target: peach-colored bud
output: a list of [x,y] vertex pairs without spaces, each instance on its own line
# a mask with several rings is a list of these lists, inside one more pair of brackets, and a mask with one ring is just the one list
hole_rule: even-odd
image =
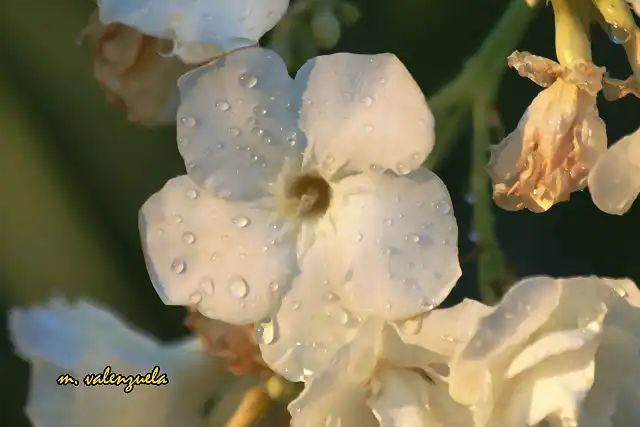
[[250,373],[268,376],[273,374],[262,359],[261,352],[255,337],[254,325],[234,325],[205,317],[194,308],[190,307],[185,323],[187,327],[197,334],[203,342],[208,351],[214,356],[223,359],[227,364],[227,368],[236,375]]
[[[581,190],[586,187],[588,174],[601,154],[606,151],[607,145],[605,124],[599,117],[595,96],[599,90],[597,81],[601,81],[605,70],[589,64],[576,64],[576,66],[566,70],[535,98],[521,119],[516,129],[497,145],[491,148],[491,159],[487,167],[494,186],[494,198],[497,204],[507,210],[519,210],[526,208],[534,212],[544,212],[551,208],[555,203],[568,200],[571,192]],[[530,70],[541,82],[546,80],[541,74],[544,70]],[[558,73],[557,67],[551,67],[553,73]]]
[[187,65],[174,56],[162,56],[161,52],[169,52],[173,45],[173,41],[154,38],[143,34],[132,28],[119,24],[104,25],[99,21],[97,9],[90,17],[87,25],[80,34],[81,40],[87,38],[93,47],[94,67],[94,77],[105,91],[107,100],[110,104],[126,108],[128,120],[135,123],[149,125],[175,122],[179,98],[176,82],[181,75],[197,66]]

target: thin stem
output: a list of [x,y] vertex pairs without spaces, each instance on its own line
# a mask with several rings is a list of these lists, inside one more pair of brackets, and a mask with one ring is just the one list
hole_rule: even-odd
[[473,140],[471,152],[472,162],[470,180],[470,189],[475,199],[473,212],[472,225],[477,237],[477,244],[481,250],[477,262],[477,276],[478,288],[482,301],[488,304],[494,303],[498,298],[496,290],[497,285],[506,279],[506,266],[494,230],[493,204],[486,169],[488,147],[491,145],[491,134],[489,126],[492,98],[479,97],[473,107]]
[[453,115],[456,122],[453,126],[458,132],[449,132],[445,135],[439,134],[433,151],[428,158],[426,165],[429,169],[435,169],[444,161],[451,151],[460,133],[465,128],[461,125],[471,112],[474,100],[487,86],[497,87],[506,69],[506,59],[516,47],[525,33],[529,24],[537,11],[537,7],[531,8],[524,0],[512,0],[510,5],[474,56],[470,59],[456,78],[431,97],[429,103],[436,117],[437,123],[445,123],[449,121],[448,117]]

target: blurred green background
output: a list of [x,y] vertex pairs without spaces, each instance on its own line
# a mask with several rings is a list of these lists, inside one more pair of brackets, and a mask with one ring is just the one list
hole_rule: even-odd
[[[138,238],[137,211],[145,199],[172,177],[185,171],[176,147],[173,128],[140,128],[125,123],[124,112],[105,105],[103,94],[93,79],[89,46],[78,47],[75,42],[95,4],[89,0],[0,0],[0,311],[0,377],[10,392],[3,395],[0,426],[25,427],[29,425],[22,411],[27,389],[28,365],[13,355],[6,328],[6,313],[12,306],[39,303],[54,295],[84,297],[104,303],[163,340],[186,334],[183,324],[185,309],[162,305],[147,277]],[[640,202],[624,217],[607,216],[594,207],[586,190],[545,214],[496,212],[497,232],[509,265],[518,277],[536,274],[565,275],[592,274],[640,278]],[[498,19],[509,1],[393,0],[359,0],[362,18],[357,25],[345,31],[336,50],[360,53],[394,52],[407,66],[428,96],[454,77]],[[449,187],[460,226],[460,251],[463,258],[474,249],[468,236],[471,207],[466,201],[469,163],[469,132],[464,129],[453,155],[438,172]],[[503,81],[498,106],[506,130],[511,131],[539,88],[510,70]],[[614,103],[601,103],[601,115],[607,124],[610,142],[640,126],[640,100],[629,97]],[[519,49],[554,58],[553,15],[549,6],[537,16]],[[628,67],[621,48],[611,43],[603,32],[594,28],[594,59],[617,77],[627,77]],[[477,295],[473,262],[463,263],[464,274],[451,299]]]

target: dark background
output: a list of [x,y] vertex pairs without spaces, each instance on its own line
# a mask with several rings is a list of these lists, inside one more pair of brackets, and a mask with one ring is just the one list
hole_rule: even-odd
[[[182,325],[185,309],[163,306],[148,280],[138,239],[137,212],[142,203],[171,177],[184,173],[184,165],[176,147],[173,127],[149,129],[126,124],[123,111],[105,105],[102,92],[92,78],[90,48],[76,46],[75,41],[94,5],[90,0],[0,0],[0,311],[0,378],[4,389],[0,426],[25,427],[29,425],[22,411],[27,389],[28,365],[13,355],[6,328],[6,311],[13,306],[45,302],[51,295],[83,296],[103,303],[126,316],[130,321],[161,338],[171,339],[187,333]],[[595,209],[586,190],[544,214],[496,212],[497,233],[507,259],[517,278],[534,274],[628,276],[640,282],[640,202],[623,217],[609,216]],[[355,27],[345,30],[336,50],[358,53],[393,52],[403,61],[428,96],[454,77],[469,56],[473,54],[509,2],[505,0],[360,0],[363,17]],[[474,248],[468,238],[470,207],[464,200],[468,179],[470,134],[464,131],[452,156],[438,172],[450,189],[460,227],[461,258]],[[508,70],[501,88],[498,105],[504,126],[510,131],[540,88]],[[614,103],[600,103],[610,143],[640,126],[640,99],[629,97]],[[547,6],[536,18],[518,49],[555,59],[552,9]],[[611,42],[598,28],[594,28],[594,60],[620,79],[630,72],[621,48]],[[476,295],[474,264],[464,263],[464,274],[451,299]]]

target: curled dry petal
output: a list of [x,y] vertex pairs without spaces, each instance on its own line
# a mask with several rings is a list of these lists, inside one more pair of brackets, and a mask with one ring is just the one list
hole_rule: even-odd
[[97,9],[90,17],[87,25],[81,33],[81,37],[89,40],[93,48],[93,61],[94,75],[99,84],[105,91],[107,100],[110,104],[126,108],[128,120],[134,123],[150,125],[151,124],[174,123],[179,100],[176,82],[179,76],[196,66],[183,64],[177,57],[163,57],[160,52],[172,50],[173,41],[160,39],[143,34],[132,28],[116,23],[105,25],[99,22]]
[[206,317],[198,312],[195,307],[190,307],[185,323],[187,327],[197,334],[209,352],[214,356],[222,359],[227,363],[227,367],[232,373],[239,375],[250,373],[267,375],[273,373],[264,362],[256,339],[253,325],[234,325]]
[[605,125],[599,116],[596,105],[597,81],[601,81],[602,69],[593,68],[588,72],[589,66],[575,66],[558,78],[535,98],[521,119],[516,129],[499,144],[491,148],[491,159],[487,167],[493,182],[495,202],[506,210],[518,210],[526,208],[534,212],[544,212],[558,202],[568,200],[571,192],[583,189],[587,184],[587,175],[606,148],[607,143]]

